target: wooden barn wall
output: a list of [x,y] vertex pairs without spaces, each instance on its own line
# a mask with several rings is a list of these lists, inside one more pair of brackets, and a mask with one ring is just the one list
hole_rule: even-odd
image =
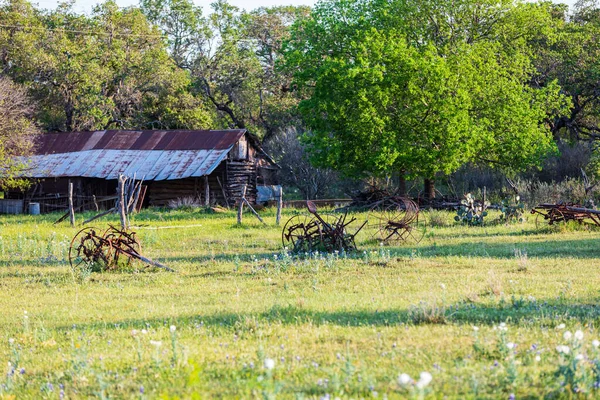
[[[210,204],[218,204],[234,207],[240,199],[243,186],[246,185],[246,199],[251,203],[255,203],[257,198],[257,185],[272,185],[277,184],[277,169],[249,140],[245,135],[232,149],[225,160],[209,175],[208,180],[210,192]],[[13,192],[7,193],[7,198],[14,198],[25,199],[25,202],[36,201],[41,203],[42,212],[60,211],[66,208],[68,203],[68,183],[70,179],[74,184],[75,206],[86,203],[94,196],[99,198],[116,194],[117,181],[104,179],[71,177],[39,180],[26,192]],[[169,201],[181,198],[193,198],[200,204],[205,204],[205,177],[163,181],[146,181],[147,189],[144,206],[168,206]],[[100,204],[100,208],[106,208],[107,203]]]
[[[199,203],[204,204],[205,198],[205,177],[198,178],[190,178],[175,180],[155,181],[147,182],[148,186],[147,197],[148,205],[162,207],[167,206],[170,200],[175,200],[179,198],[195,198]],[[226,166],[222,163],[208,178],[210,192],[209,199],[211,204],[218,204],[225,205],[225,199],[223,192],[226,188]]]

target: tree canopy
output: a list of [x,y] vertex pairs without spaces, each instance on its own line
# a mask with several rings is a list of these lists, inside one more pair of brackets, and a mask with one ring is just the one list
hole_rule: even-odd
[[24,182],[16,178],[25,166],[17,157],[29,154],[33,147],[35,138],[39,133],[38,127],[32,122],[32,116],[34,109],[32,102],[27,96],[24,88],[14,83],[8,77],[0,77],[0,167],[1,173],[0,188],[23,186]]
[[395,1],[391,2],[334,0],[319,3],[310,17],[297,24],[287,48],[288,67],[295,70],[294,80],[307,98],[300,103],[299,109],[312,133],[304,136],[313,160],[320,165],[329,165],[349,175],[387,175],[395,171],[404,171],[414,176],[433,178],[436,173],[450,173],[465,163],[475,161],[499,166],[508,171],[518,171],[538,163],[554,146],[547,120],[550,114],[562,112],[569,103],[554,80],[534,89],[529,83],[534,71],[529,39],[551,20],[546,5],[506,2],[464,1],[428,2]]

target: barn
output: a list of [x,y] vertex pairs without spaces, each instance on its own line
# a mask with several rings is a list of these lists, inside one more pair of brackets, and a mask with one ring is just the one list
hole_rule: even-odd
[[143,181],[145,194],[143,202],[144,206],[166,206],[170,201],[191,198],[202,204],[214,204],[232,206],[239,200],[243,186],[247,186],[246,199],[250,202],[256,202],[258,187],[276,185],[277,165],[261,147],[259,141],[245,129],[230,130],[154,130],[142,131],[112,130],[89,132],[50,133],[41,135],[34,154],[24,159],[27,166],[20,176],[32,180],[32,186],[25,192],[5,192],[5,200],[21,200],[26,211],[28,203],[39,203],[42,212],[58,211],[67,208],[69,182],[73,182],[75,206],[90,204],[97,205],[115,194],[118,176],[122,174]]

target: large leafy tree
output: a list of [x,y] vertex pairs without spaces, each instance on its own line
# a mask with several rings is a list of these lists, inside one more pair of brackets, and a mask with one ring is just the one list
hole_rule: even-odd
[[320,3],[309,18],[296,25],[293,37],[287,48],[288,67],[296,70],[295,78],[304,99],[299,108],[312,134],[304,138],[317,165],[331,166],[350,176],[387,175],[399,171],[431,180],[439,173],[448,174],[468,161],[477,161],[516,171],[538,164],[553,147],[550,131],[545,123],[548,114],[563,109],[566,103],[554,81],[536,89],[528,86],[533,70],[528,39],[548,23],[549,17],[545,6],[468,0],[458,1],[398,1],[394,2],[333,0]]
[[220,124],[227,127],[248,128],[267,139],[289,124],[295,116],[290,112],[298,102],[290,90],[290,76],[278,69],[282,44],[289,36],[289,27],[296,19],[308,14],[308,7],[284,7],[260,8],[251,12],[245,12],[222,0],[212,3],[212,14],[204,17],[201,9],[188,0],[142,0],[142,8],[149,19],[159,26],[168,39],[171,55],[181,67],[189,71],[193,77],[196,91],[211,104],[219,117]]
[[26,90],[12,82],[8,77],[4,76],[0,78],[0,168],[1,174],[0,187],[5,188],[22,186],[27,183],[15,177],[27,166],[21,162],[19,156],[27,155],[32,150],[35,138],[39,133],[38,129],[32,119],[34,109],[32,101],[27,97]]
[[556,138],[565,137],[582,140],[600,140],[600,5],[598,1],[581,0],[576,3],[573,14],[569,15],[566,6],[553,6],[554,29],[551,34],[543,36],[534,42],[536,53],[535,61],[537,72],[532,80],[532,86],[536,87],[546,85],[548,81],[557,80],[563,91],[571,100],[570,112],[553,116],[551,123],[552,130]]
[[188,73],[178,68],[170,57],[160,31],[150,23],[138,8],[119,9],[114,2],[109,1],[95,8],[91,16],[75,14],[67,3],[50,12],[38,12],[26,0],[11,0],[0,9],[0,46],[3,56],[1,61],[4,71],[18,81],[26,84],[30,92],[40,105],[38,118],[48,130],[90,130],[114,127],[131,128],[181,128],[206,127],[210,125],[211,117],[202,101],[190,94],[191,79]]

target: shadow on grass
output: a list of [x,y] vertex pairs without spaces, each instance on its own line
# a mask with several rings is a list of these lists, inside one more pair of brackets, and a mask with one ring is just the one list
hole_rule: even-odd
[[[78,325],[78,329],[140,329],[152,327],[175,325],[179,327],[201,327],[239,331],[253,330],[263,324],[299,325],[308,324],[317,326],[332,325],[347,327],[368,327],[434,325],[454,324],[465,325],[494,325],[503,322],[510,324],[528,326],[537,325],[552,328],[563,322],[571,320],[580,323],[600,323],[600,305],[582,302],[571,304],[559,299],[553,302],[540,302],[519,300],[494,306],[459,303],[436,311],[437,318],[429,320],[422,318],[421,308],[417,305],[414,309],[382,310],[349,310],[319,311],[289,306],[274,306],[264,312],[252,313],[231,313],[203,314],[147,319],[137,319],[108,321]],[[64,326],[57,329],[70,330],[73,326]]]

